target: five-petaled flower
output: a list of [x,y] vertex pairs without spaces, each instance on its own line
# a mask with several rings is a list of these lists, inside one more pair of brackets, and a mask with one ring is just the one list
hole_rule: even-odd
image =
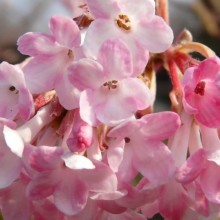
[[187,69],[185,73],[182,81],[183,93],[183,104],[185,109],[188,114],[193,114],[198,121],[199,122],[209,127],[220,127],[220,113],[219,115],[220,107],[220,95],[219,97],[220,89],[220,59],[217,57],[211,57],[201,62],[198,66],[192,67]]

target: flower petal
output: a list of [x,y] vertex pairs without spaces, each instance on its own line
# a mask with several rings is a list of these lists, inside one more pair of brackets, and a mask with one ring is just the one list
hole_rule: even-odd
[[170,151],[167,146],[157,141],[147,141],[143,140],[143,142],[139,143],[138,147],[134,146],[132,148],[135,152],[133,160],[134,160],[134,166],[144,177],[148,179],[150,183],[149,184],[155,187],[159,186],[166,183],[171,180],[172,176],[173,176],[176,169],[174,160]]
[[126,137],[128,137],[132,135],[133,133],[141,128],[141,124],[136,122],[138,121],[134,119],[135,120],[124,121],[126,122],[121,123],[115,127],[110,130],[108,134],[109,137],[116,137],[124,139]]
[[138,39],[145,49],[149,50],[151,52],[157,53],[162,52],[168,49],[171,45],[173,41],[173,32],[172,30],[161,17],[157,16],[156,15],[153,19],[148,22],[147,23],[147,19],[142,20],[138,26],[136,31],[135,34],[135,39]]
[[84,41],[83,48],[87,56],[95,58],[97,57],[100,47],[104,42],[106,40],[110,38],[116,38],[115,33],[115,27],[112,21],[112,24],[111,21],[104,19],[97,19],[91,23],[86,33],[85,39]]
[[172,135],[174,134],[174,133],[180,125],[181,123],[179,116],[176,113],[172,112],[164,112],[160,113],[155,113],[143,116],[142,118],[137,121],[142,122],[143,122],[142,130],[145,136],[148,140],[162,140],[166,139]]
[[121,40],[117,39],[107,39],[102,45],[99,51],[98,57],[98,61],[103,65],[104,71],[108,74],[110,79],[119,80],[128,77],[132,74],[132,68],[133,70],[132,63],[132,56],[130,51],[128,47]]
[[159,204],[159,212],[167,219],[184,219],[181,217],[183,217],[185,213],[188,208],[189,204],[189,196],[181,184],[177,183],[174,179],[164,186],[164,187],[160,197]]
[[66,109],[69,110],[71,110],[79,107],[79,102],[80,90],[72,85],[69,80],[67,74],[60,74],[56,79],[56,81],[54,87],[56,92],[59,99],[60,104]]
[[220,171],[220,167],[216,164],[214,162],[210,162],[208,167],[204,170],[200,176],[200,183],[202,190],[209,201],[215,203],[220,204],[220,187],[219,189],[220,176],[218,175]]
[[177,170],[176,174],[176,178],[178,182],[185,183],[189,183],[191,182],[198,177],[198,176],[206,166],[206,155],[204,149],[201,149],[199,150],[188,158],[186,162]]
[[24,144],[21,137],[19,135],[16,131],[6,126],[4,126],[3,131],[4,136],[5,140],[6,143],[10,150],[16,155],[21,158],[23,153],[24,148]]
[[117,192],[118,183],[116,174],[105,164],[101,162],[97,161],[94,160],[93,163],[95,165],[95,169],[86,170],[86,169],[80,171],[78,175],[79,175],[79,178],[83,180],[83,181],[86,185],[88,190],[93,192],[94,193],[101,193],[99,192],[108,193]]
[[40,200],[34,203],[34,211],[33,218],[36,219],[48,219],[59,220],[63,220],[64,218],[64,214],[57,209],[54,204],[53,201],[49,200],[51,199],[49,197],[48,199]]
[[3,189],[11,185],[19,176],[22,168],[22,164],[21,159],[14,154],[5,146],[4,147],[2,142],[1,144],[0,155],[0,189]]
[[68,67],[68,76],[71,83],[80,90],[82,91],[89,88],[92,89],[96,89],[100,87],[105,81],[106,83],[106,77],[104,71],[103,73],[103,68],[101,64],[100,64],[94,60],[86,58],[82,59]]
[[199,111],[195,113],[195,118],[201,123],[207,126],[208,127],[214,128],[218,128],[220,125],[220,116],[219,111],[220,101],[220,97],[216,94],[219,94],[219,90],[213,87],[212,88],[212,93],[211,91],[209,92],[213,94],[208,94],[202,99],[201,100],[197,98],[197,106]]
[[0,65],[0,98],[1,102],[0,111],[0,117],[4,117],[4,118],[13,120],[15,116],[16,118],[17,113],[20,113],[20,115],[24,120],[28,120],[32,115],[34,111],[33,100],[32,96],[26,86],[23,72],[22,71],[18,66],[14,66],[6,62],[2,62]]
[[109,142],[109,148],[107,152],[107,156],[109,167],[115,172],[117,172],[122,160],[123,160],[124,146],[125,144],[124,139],[120,140],[121,139],[116,139],[118,140],[113,140]]
[[25,75],[25,79],[27,83],[27,87],[29,88],[32,93],[37,94],[45,92],[53,89],[56,77],[63,67],[63,63],[56,57],[53,56],[46,59],[43,57],[39,57],[31,59],[26,66],[25,66],[23,70]]
[[68,48],[72,48],[80,46],[81,40],[80,31],[78,27],[74,21],[70,18],[62,16],[60,16],[56,15],[58,16],[53,16],[50,20],[49,27],[53,35],[58,43],[63,46]]
[[88,170],[93,169],[95,168],[95,167],[91,160],[90,160],[87,158],[83,156],[75,154],[69,153],[67,153],[63,155],[62,158],[66,166],[71,169],[75,170],[90,169]]
[[190,67],[192,68],[189,68],[185,71],[183,79],[181,83],[182,83],[183,87],[183,104],[185,111],[187,111],[188,114],[193,114],[197,112],[197,110],[193,104],[196,100],[196,98],[197,97],[190,95],[194,93],[195,85],[197,84],[197,80],[198,76],[194,76],[193,74],[195,69],[195,67]]
[[114,200],[118,199],[122,197],[126,194],[126,191],[122,192],[124,191],[114,191],[116,192],[112,192],[102,193],[104,192],[97,193],[94,195],[90,196],[91,199],[98,200],[105,200],[109,201],[110,200]]
[[30,119],[30,118],[34,113],[34,107],[33,98],[31,94],[27,88],[26,87],[19,90],[19,113],[22,119],[26,120]]
[[86,122],[90,125],[94,126],[99,124],[101,123],[97,120],[96,115],[94,111],[94,108],[97,102],[97,98],[95,96],[94,92],[92,90],[88,89],[81,93],[80,100],[80,117]]
[[75,179],[68,177],[65,181],[61,181],[56,190],[54,193],[54,202],[57,208],[62,212],[67,215],[75,215],[82,211],[86,204],[88,196],[88,192],[83,182],[77,179]]
[[59,165],[61,161],[61,156],[63,153],[63,149],[60,147],[43,146],[39,146],[32,151],[29,157],[29,163],[33,169],[34,169],[40,172],[46,171],[50,171],[56,169]]
[[57,45],[54,38],[51,36],[47,34],[35,33],[30,32],[25,34],[19,38],[17,43],[18,45],[18,50],[23,54],[31,56],[39,56],[37,55],[49,56],[58,52],[60,49]]
[[202,61],[196,70],[194,76],[195,77],[199,76],[199,79],[209,79],[213,80],[213,78],[215,78],[218,73],[219,75],[220,65],[220,59],[217,57],[211,57],[206,60]]
[[124,184],[122,183],[129,184],[134,180],[133,179],[137,176],[138,172],[134,165],[134,154],[133,149],[129,146],[125,146],[124,151],[123,159],[120,165],[117,173],[118,181],[119,183]]
[[26,193],[28,197],[32,200],[36,200],[43,199],[53,194],[60,180],[58,175],[56,175],[56,172],[52,172],[48,171],[49,172],[42,172],[36,175],[28,185],[26,189]]
[[126,14],[130,19],[130,17],[135,20],[138,20],[142,18],[149,19],[149,20],[154,16],[155,12],[155,2],[152,0],[137,0],[133,1],[121,0],[119,1],[121,12],[121,13]]
[[115,14],[120,11],[119,10],[117,1],[111,1],[93,0],[87,0],[87,5],[88,3],[89,10],[95,18],[110,18],[112,14]]
[[145,49],[137,40],[131,39],[130,39],[125,36],[125,38],[123,38],[126,43],[126,44],[129,48],[132,54],[133,68],[133,75],[131,75],[136,77],[136,76],[144,72],[146,65],[149,59],[149,54],[148,50]]
[[117,88],[113,91],[104,92],[103,90],[99,90],[97,96],[100,102],[95,108],[95,110],[98,120],[108,125],[112,126],[117,124],[125,120],[131,119],[134,115],[137,110],[142,110],[150,106],[152,100],[152,96],[149,89],[145,85],[141,80],[134,78],[129,78],[121,81],[117,84]]

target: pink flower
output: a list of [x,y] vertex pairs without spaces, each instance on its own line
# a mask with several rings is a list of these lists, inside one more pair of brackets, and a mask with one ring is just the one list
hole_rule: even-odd
[[220,113],[219,115],[220,107],[220,95],[219,97],[220,89],[220,59],[217,57],[211,57],[213,58],[208,58],[201,62],[198,66],[187,69],[185,73],[182,81],[183,91],[183,103],[186,113],[193,114],[196,119],[201,123],[209,127],[220,127]]
[[80,212],[85,207],[89,196],[94,199],[104,199],[109,200],[117,198],[124,195],[117,191],[117,179],[115,175],[107,166],[100,162],[96,161],[91,161],[87,158],[80,155],[68,153],[63,154],[63,149],[59,147],[49,147],[43,146],[35,149],[30,156],[30,163],[33,169],[39,172],[34,177],[27,188],[27,193],[30,199],[35,200],[46,198],[48,196],[53,195],[55,205],[59,210],[67,215],[74,215]]
[[85,43],[85,49],[86,53],[93,56],[97,55],[99,48],[106,39],[111,38],[117,38],[124,41],[132,52],[132,59],[134,64],[133,73],[140,74],[144,69],[148,59],[148,51],[156,53],[165,51],[171,45],[173,38],[173,33],[171,29],[161,17],[155,15],[155,2],[152,0],[141,0],[135,1],[119,0],[121,1],[109,0],[105,1],[99,0],[87,0],[89,10],[95,19],[89,27],[86,34]]
[[[173,175],[166,184],[161,187],[161,191],[159,196],[157,200],[152,204],[147,204],[142,207],[142,211],[147,217],[151,217],[148,215],[154,214],[158,212],[163,216],[168,219],[183,219],[188,210],[190,205],[191,205],[190,200],[189,192],[178,182],[174,180],[174,175],[178,167],[179,167],[184,163],[186,159],[189,142],[190,131],[191,131],[192,118],[183,111],[181,114],[181,125],[176,131],[174,135],[169,138],[168,144],[169,148],[172,153],[172,157],[175,161],[173,163],[173,169],[174,167]],[[154,129],[154,135],[158,132]],[[161,128],[158,128],[159,132]],[[181,197],[181,200],[177,199]]]
[[201,135],[203,147],[199,149],[187,159],[187,160],[178,170],[176,177],[179,182],[188,184],[191,182],[196,180],[199,184],[207,199],[211,202],[215,203],[220,204],[220,199],[219,195],[220,193],[220,189],[219,185],[220,179],[218,174],[220,171],[220,161],[219,157],[220,151],[220,141],[218,136],[217,129],[209,128],[201,125]]
[[34,112],[34,108],[32,95],[31,94],[27,88],[26,85],[24,78],[24,75],[22,71],[18,66],[14,66],[6,62],[2,62],[0,65],[0,101],[1,99],[0,108],[0,117],[2,117],[10,120],[14,120],[18,114],[23,118],[21,119],[27,120],[31,117]]
[[78,106],[78,90],[74,89],[67,79],[65,73],[67,67],[81,56],[79,47],[81,43],[80,31],[78,27],[75,22],[71,19],[66,17],[60,16],[53,16],[50,20],[49,26],[51,34],[33,33],[27,33],[18,39],[18,48],[21,53],[29,55],[33,57],[23,68],[25,75],[25,79],[32,93],[37,94],[48,91],[54,89],[56,90],[60,102],[65,108],[70,109],[74,108]]
[[158,113],[147,115],[138,120],[125,122],[119,125],[111,130],[108,135],[109,137],[116,138],[120,144],[115,148],[114,153],[117,149],[124,148],[124,154],[116,154],[108,153],[108,159],[110,166],[115,166],[112,162],[112,160],[115,161],[115,155],[117,155],[119,161],[122,161],[118,168],[118,173],[119,179],[123,182],[129,182],[136,176],[138,171],[148,180],[149,186],[154,187],[167,183],[172,177],[176,169],[173,157],[169,149],[162,141],[172,135],[179,126],[180,122],[179,117],[175,113],[169,112],[165,112],[161,113]]
[[132,72],[132,66],[131,53],[125,44],[119,40],[106,40],[100,49],[98,56],[98,62],[91,59],[82,59],[76,64],[69,68],[69,77],[72,84],[82,91],[80,98],[80,117],[86,122],[91,125],[97,125],[101,122],[111,126],[119,123],[127,119],[134,117],[134,113],[138,110],[142,110],[150,106],[152,100],[152,96],[149,89],[146,86],[140,79],[135,78],[131,78]]

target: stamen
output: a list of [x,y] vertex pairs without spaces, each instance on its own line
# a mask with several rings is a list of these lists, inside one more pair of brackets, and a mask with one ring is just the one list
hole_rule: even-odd
[[106,82],[102,85],[105,86],[107,86],[109,90],[112,89],[116,89],[117,87],[117,82],[119,81],[115,80],[110,81]]
[[20,93],[19,92],[14,86],[10,86],[9,89],[10,91],[15,93],[16,94]]
[[72,50],[70,49],[69,49],[67,54],[70,59],[73,59],[74,58],[74,54]]
[[127,31],[129,31],[131,28],[130,24],[130,20],[128,16],[123,14],[119,14],[118,17],[118,19],[116,19],[116,22],[119,28],[123,29]]
[[10,85],[9,90],[13,92],[14,91],[17,89],[13,86],[11,86]]
[[200,81],[196,86],[196,88],[194,90],[195,93],[200,95],[203,96],[204,96],[205,90],[205,82],[204,81]]
[[117,84],[117,80],[112,80],[113,85],[114,84]]
[[124,138],[125,142],[125,143],[129,143],[130,142],[130,138],[126,137]]

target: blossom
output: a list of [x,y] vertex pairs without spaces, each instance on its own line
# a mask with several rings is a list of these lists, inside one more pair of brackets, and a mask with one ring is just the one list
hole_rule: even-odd
[[113,199],[122,196],[123,194],[117,191],[117,179],[115,175],[107,166],[100,162],[96,161],[92,161],[85,157],[80,155],[69,153],[65,153],[61,147],[56,147],[40,146],[31,153],[29,160],[31,167],[38,172],[34,176],[27,188],[27,194],[31,200],[36,200],[45,198],[50,195],[54,195],[54,204],[58,209],[67,215],[74,215],[79,213],[85,207],[89,196],[94,199]]
[[185,110],[188,114],[193,114],[194,116],[200,123],[209,127],[220,127],[220,116],[219,112],[220,108],[220,99],[219,95],[220,89],[220,59],[217,57],[213,57],[203,60],[198,66],[187,69],[185,73],[182,81],[183,93],[183,103]]
[[0,98],[1,102],[0,109],[0,117],[2,117],[11,120],[15,119],[18,113],[20,115],[22,119],[27,120],[33,115],[34,111],[33,99],[31,94],[28,89],[25,82],[24,75],[21,69],[17,66],[12,65],[6,62],[2,62],[0,65]]
[[[141,119],[134,121],[128,121],[121,124],[113,128],[108,134],[109,137],[116,138],[120,141],[122,141],[122,146],[118,145],[117,148],[124,147],[124,154],[119,154],[118,160],[123,157],[121,164],[119,164],[118,173],[119,179],[123,182],[128,182],[132,180],[137,174],[136,170],[140,172],[148,181],[150,187],[155,187],[168,182],[173,175],[175,171],[175,167],[174,160],[170,151],[166,145],[162,143],[162,141],[172,135],[179,126],[180,125],[180,121],[178,117],[175,113],[169,112],[165,112],[161,113],[157,113],[143,116]],[[111,167],[112,156],[109,152],[108,159],[109,163]]]
[[100,49],[98,56],[98,62],[88,58],[82,59],[76,64],[69,67],[69,78],[72,84],[83,91],[80,96],[80,115],[83,120],[89,124],[94,126],[100,124],[100,122],[111,126],[130,118],[134,117],[134,113],[138,110],[142,110],[150,106],[152,99],[152,95],[150,91],[140,79],[130,77],[132,74],[132,66],[131,53],[125,44],[119,40],[106,40]]
[[53,16],[50,20],[49,26],[51,34],[37,33],[26,33],[18,39],[18,50],[22,53],[32,57],[23,68],[27,85],[30,90],[33,94],[37,94],[55,89],[59,98],[60,103],[67,109],[72,109],[78,106],[78,91],[73,88],[66,77],[66,70],[69,65],[81,57],[82,55],[79,49],[81,42],[80,30],[74,21],[69,18],[62,16]]
[[220,142],[217,131],[216,129],[203,126],[201,126],[201,136],[202,140],[200,144],[203,145],[194,152],[178,170],[176,177],[179,182],[188,184],[193,181],[197,181],[201,187],[201,189],[208,201],[213,203],[220,204],[219,191],[220,191],[219,186],[219,176],[218,174],[220,170],[220,162],[219,158],[220,148]]
[[[175,161],[175,172],[170,181],[162,186],[158,197],[153,204],[145,204],[141,209],[143,213],[146,217],[150,217],[151,215],[159,212],[164,218],[171,219],[197,219],[200,213],[202,215],[207,215],[207,205],[205,196],[200,187],[191,181],[186,181],[194,176],[199,173],[200,167],[204,167],[203,158],[203,154],[199,154],[199,156],[194,157],[193,161],[186,164],[187,158],[187,153],[190,140],[190,133],[192,133],[191,127],[192,123],[192,117],[188,115],[183,111],[181,114],[181,126],[178,128],[173,136],[169,138],[168,143],[169,148]],[[183,176],[186,177],[185,181],[178,181],[184,179]],[[177,199],[181,197],[181,200]]]
[[124,41],[132,52],[132,58],[134,65],[133,72],[140,74],[144,69],[148,59],[148,52],[158,53],[166,50],[171,45],[173,38],[173,33],[171,29],[161,17],[155,15],[155,2],[152,0],[143,0],[133,1],[119,0],[121,1],[109,0],[105,1],[99,0],[87,0],[88,7],[90,12],[95,18],[95,19],[89,27],[86,34],[84,45],[85,53],[91,56],[96,56],[99,48],[106,39],[111,38],[117,38]]

